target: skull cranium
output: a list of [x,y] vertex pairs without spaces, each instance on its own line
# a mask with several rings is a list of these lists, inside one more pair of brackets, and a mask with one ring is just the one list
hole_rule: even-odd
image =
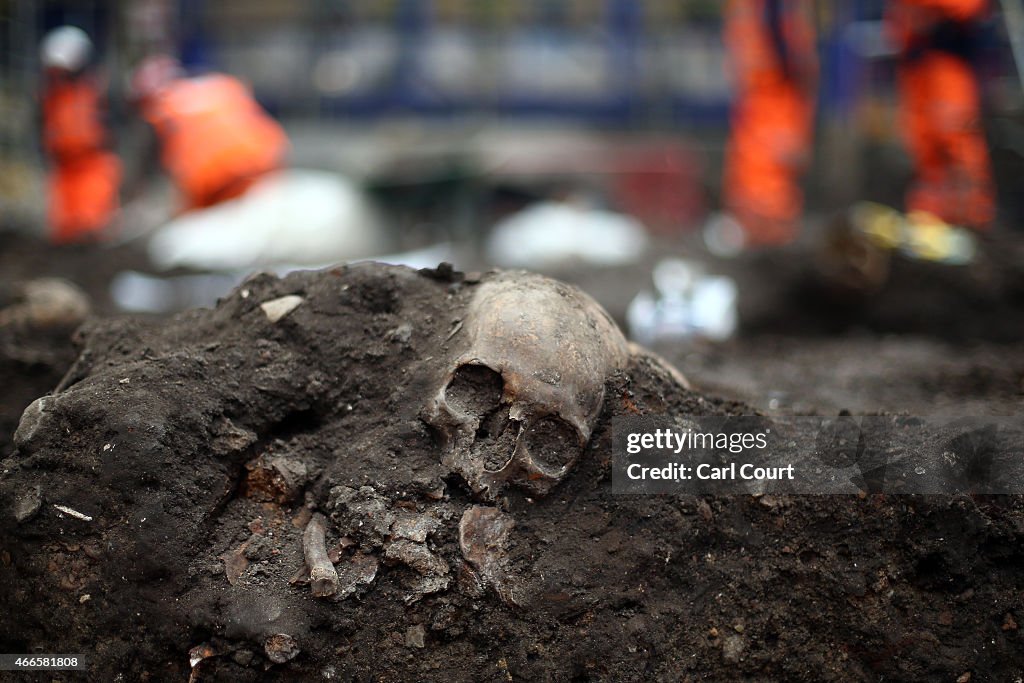
[[469,304],[462,326],[464,346],[460,348],[426,410],[426,419],[445,439],[444,463],[462,476],[476,495],[493,500],[508,483],[538,495],[543,495],[564,478],[586,448],[602,408],[608,376],[625,366],[630,354],[626,340],[610,317],[594,300],[576,288],[536,274],[503,273],[481,284]]

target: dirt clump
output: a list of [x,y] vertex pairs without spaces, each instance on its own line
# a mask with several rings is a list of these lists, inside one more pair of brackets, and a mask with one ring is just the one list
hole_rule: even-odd
[[91,312],[91,301],[80,288],[65,280],[57,278],[36,278],[31,280],[7,282],[0,285],[0,376],[4,383],[4,390],[0,396],[0,457],[11,452],[11,439],[23,411],[34,399],[54,388],[78,355],[72,340],[73,332]]
[[110,294],[110,283],[120,271],[130,269],[145,271],[150,268],[144,251],[133,245],[103,246],[93,245],[51,246],[42,237],[8,229],[0,231],[0,375],[4,388],[0,395],[0,458],[12,452],[11,437],[23,411],[33,400],[53,390],[75,361],[79,351],[73,340],[73,331],[89,312],[102,315],[116,313],[116,308]]
[[[9,608],[0,625],[0,652],[80,652],[89,658],[89,680],[267,680],[736,680],[949,680],[971,670],[979,680],[1004,678],[1024,665],[1018,630],[1003,629],[1007,614],[1019,615],[1024,563],[1024,505],[1019,498],[883,497],[621,496],[610,492],[611,421],[616,415],[743,415],[751,408],[686,390],[655,357],[635,353],[610,369],[584,451],[545,496],[514,482],[485,497],[445,461],[446,437],[428,423],[429,404],[465,350],[466,312],[478,291],[507,274],[464,276],[447,268],[427,271],[363,264],[316,272],[253,276],[210,310],[191,310],[164,321],[125,319],[88,322],[80,332],[83,350],[59,391],[31,405],[17,430],[17,451],[0,468],[0,603]],[[459,400],[492,399],[497,379],[472,370]],[[565,447],[565,432],[539,424],[530,439]],[[260,304],[290,296],[288,312],[272,321]],[[545,385],[557,388],[569,372],[539,372]],[[479,415],[479,434],[505,433]]]

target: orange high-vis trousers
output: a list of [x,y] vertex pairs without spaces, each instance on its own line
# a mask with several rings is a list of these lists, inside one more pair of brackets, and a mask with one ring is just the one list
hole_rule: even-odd
[[731,124],[731,136],[726,152],[723,186],[723,205],[742,225],[749,245],[775,245],[789,242],[796,236],[803,207],[800,177],[811,156],[817,59],[813,26],[809,19],[808,5],[798,0],[777,0],[774,20],[769,11],[769,0],[733,0],[727,7],[725,35],[737,89]]
[[70,159],[61,160],[51,169],[49,181],[49,209],[50,241],[61,244],[84,241],[97,236],[109,225],[118,208],[121,176],[121,165],[117,156],[109,151],[98,150]]
[[791,83],[781,82],[745,93],[735,105],[731,137],[727,151],[724,184],[724,204],[744,228],[748,243],[754,245],[782,244],[790,241],[796,236],[803,207],[803,195],[800,185],[800,177],[810,155],[814,106],[809,95]]
[[901,65],[899,72],[903,132],[915,163],[916,177],[906,195],[906,211],[927,211],[948,222],[980,229],[986,228],[995,217],[995,198],[990,158],[981,124],[981,107],[979,86],[971,65],[964,57],[936,50],[929,50]]
[[88,76],[75,77],[50,75],[42,96],[43,128],[43,142],[52,164],[49,177],[48,208],[49,237],[53,243],[68,243],[94,238],[111,222],[118,208],[121,165],[117,156],[106,148],[108,135],[102,119],[102,91],[95,79]]

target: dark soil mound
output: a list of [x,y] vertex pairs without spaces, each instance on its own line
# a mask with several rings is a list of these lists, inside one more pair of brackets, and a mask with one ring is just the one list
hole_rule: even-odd
[[0,282],[9,283],[44,277],[59,277],[73,282],[87,294],[96,312],[101,315],[117,312],[110,295],[110,283],[119,272],[126,270],[148,272],[153,269],[144,250],[139,244],[107,245],[84,245],[53,246],[40,237],[21,232],[9,231],[0,231]]
[[[116,311],[109,290],[111,280],[121,271],[127,269],[146,270],[148,262],[145,252],[134,246],[105,247],[92,245],[55,247],[38,237],[23,232],[3,231],[0,235],[0,309],[8,308],[18,296],[18,290],[26,282],[48,277],[58,277],[72,282],[84,292],[96,314],[108,314]],[[75,326],[53,325],[45,326],[13,325],[3,320],[0,324],[0,377],[4,390],[0,394],[0,458],[11,452],[11,437],[23,410],[36,398],[53,390],[79,354],[71,338]]]
[[[82,331],[83,351],[60,392],[33,404],[17,430],[18,451],[0,469],[0,652],[80,652],[90,660],[89,680],[186,680],[192,659],[197,680],[796,680],[953,680],[969,670],[980,680],[1011,678],[1024,664],[1016,622],[1024,608],[1024,504],[1019,498],[710,496],[700,497],[612,496],[610,483],[611,417],[622,414],[737,415],[751,409],[684,390],[659,364],[640,356],[607,379],[604,409],[577,467],[545,498],[506,488],[499,499],[481,506],[460,476],[442,464],[443,446],[422,415],[461,334],[465,304],[490,277],[465,278],[446,270],[425,272],[368,264],[285,277],[254,276],[212,310],[189,311],[166,321],[124,320],[88,324]],[[334,597],[314,597],[306,562],[317,565],[317,534],[338,575]]]
[[978,341],[1016,342],[1024,336],[1024,249],[1015,235],[1001,234],[979,240],[978,255],[970,265],[956,266],[913,260],[899,254],[885,255],[885,277],[876,289],[848,288],[841,278],[823,273],[819,254],[794,250],[754,257],[740,265],[736,275],[742,285],[741,315],[747,333],[772,333],[790,335],[833,335],[854,330],[869,330],[882,333],[921,334],[953,342]]
[[23,411],[34,399],[54,389],[77,356],[69,331],[61,329],[48,331],[22,330],[8,327],[0,329],[0,381],[3,385],[3,390],[0,394],[0,457],[6,457],[13,449],[11,439]]

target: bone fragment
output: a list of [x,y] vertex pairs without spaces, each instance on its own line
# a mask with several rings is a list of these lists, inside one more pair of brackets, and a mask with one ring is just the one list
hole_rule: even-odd
[[507,559],[508,537],[514,525],[513,519],[508,515],[493,507],[475,505],[467,509],[461,518],[459,530],[459,545],[464,558],[476,571],[477,575],[482,582],[492,587],[504,603],[510,606],[519,606],[519,601],[514,594],[515,585],[507,570]]
[[54,508],[63,513],[82,521],[89,522],[93,520],[93,517],[92,517],[66,506],[58,504],[54,504]]
[[322,514],[316,513],[312,517],[303,534],[303,547],[306,564],[310,569],[310,583],[313,595],[317,597],[329,597],[336,593],[339,581],[337,573],[327,554],[326,541],[325,519]]
[[276,323],[287,315],[300,305],[304,301],[302,297],[295,295],[288,295],[262,303],[260,306],[267,318],[272,323]]

